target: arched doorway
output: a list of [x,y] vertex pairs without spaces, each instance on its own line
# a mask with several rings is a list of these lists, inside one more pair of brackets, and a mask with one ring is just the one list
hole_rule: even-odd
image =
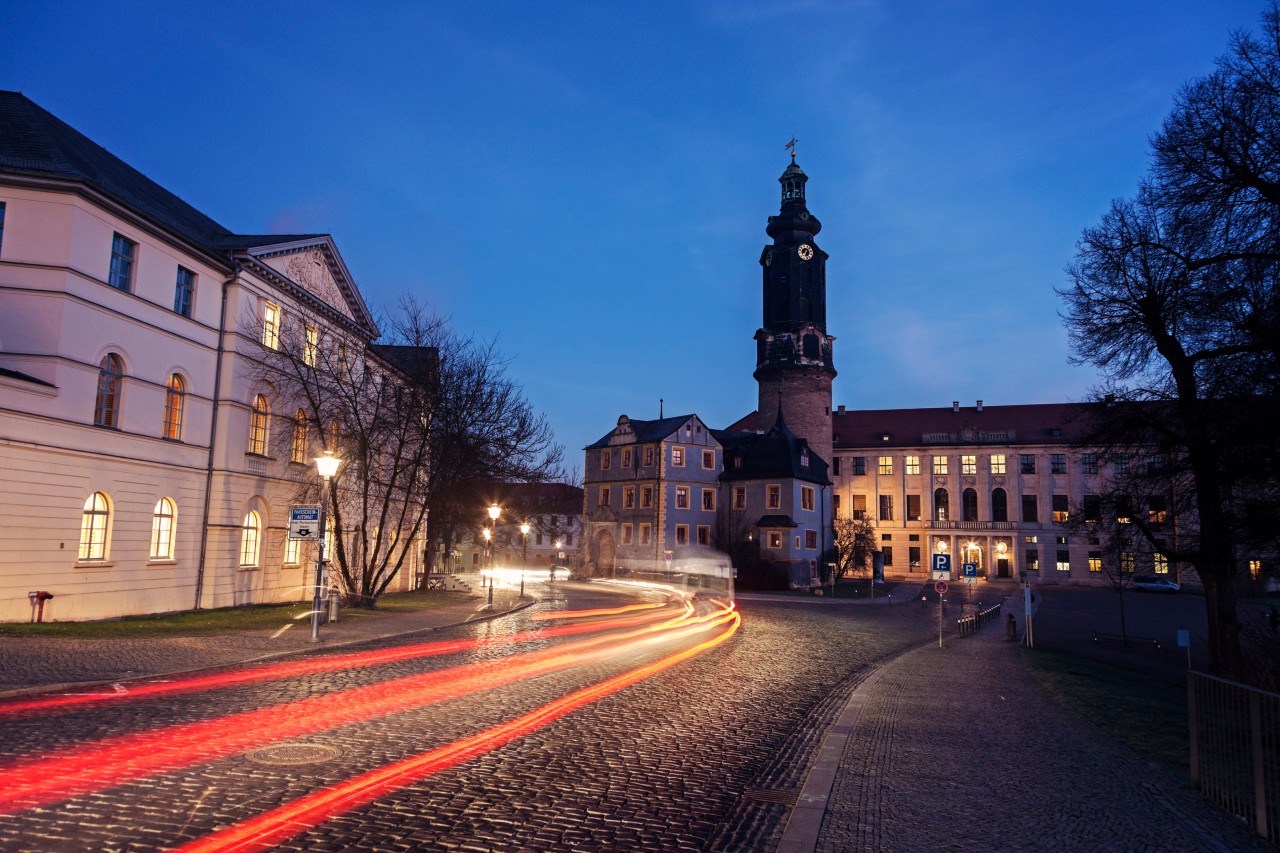
[[979,576],[984,575],[983,555],[983,551],[980,545],[975,542],[965,542],[961,550],[962,558],[961,562],[965,564],[973,564],[977,566]]
[[612,530],[602,530],[597,534],[594,550],[597,560],[597,574],[601,576],[612,577],[616,574],[617,562],[616,542]]

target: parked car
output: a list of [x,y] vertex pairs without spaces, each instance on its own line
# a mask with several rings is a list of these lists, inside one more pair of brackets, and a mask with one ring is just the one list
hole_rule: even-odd
[[1133,587],[1135,591],[1164,592],[1175,593],[1180,591],[1180,584],[1168,578],[1156,575],[1144,574],[1134,576]]

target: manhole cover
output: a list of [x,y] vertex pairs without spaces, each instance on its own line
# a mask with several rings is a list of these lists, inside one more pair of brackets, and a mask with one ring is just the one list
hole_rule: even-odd
[[332,745],[311,743],[284,743],[261,748],[248,752],[245,756],[247,760],[257,764],[275,766],[288,766],[313,764],[334,759],[342,755],[342,750]]
[[743,799],[761,802],[774,803],[793,807],[798,803],[799,792],[795,790],[761,789],[749,789],[743,792]]

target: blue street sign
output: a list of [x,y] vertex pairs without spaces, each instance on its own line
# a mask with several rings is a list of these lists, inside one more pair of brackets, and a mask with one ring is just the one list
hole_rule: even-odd
[[934,578],[949,578],[951,571],[951,554],[936,553],[932,555],[932,574]]
[[962,575],[965,577],[977,577],[977,565],[973,563],[964,563],[962,566]]

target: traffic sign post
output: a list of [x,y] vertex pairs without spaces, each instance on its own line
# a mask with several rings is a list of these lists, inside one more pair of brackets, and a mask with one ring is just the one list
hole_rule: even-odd
[[951,555],[943,553],[936,553],[932,555],[932,578],[936,580],[949,580],[951,576]]

